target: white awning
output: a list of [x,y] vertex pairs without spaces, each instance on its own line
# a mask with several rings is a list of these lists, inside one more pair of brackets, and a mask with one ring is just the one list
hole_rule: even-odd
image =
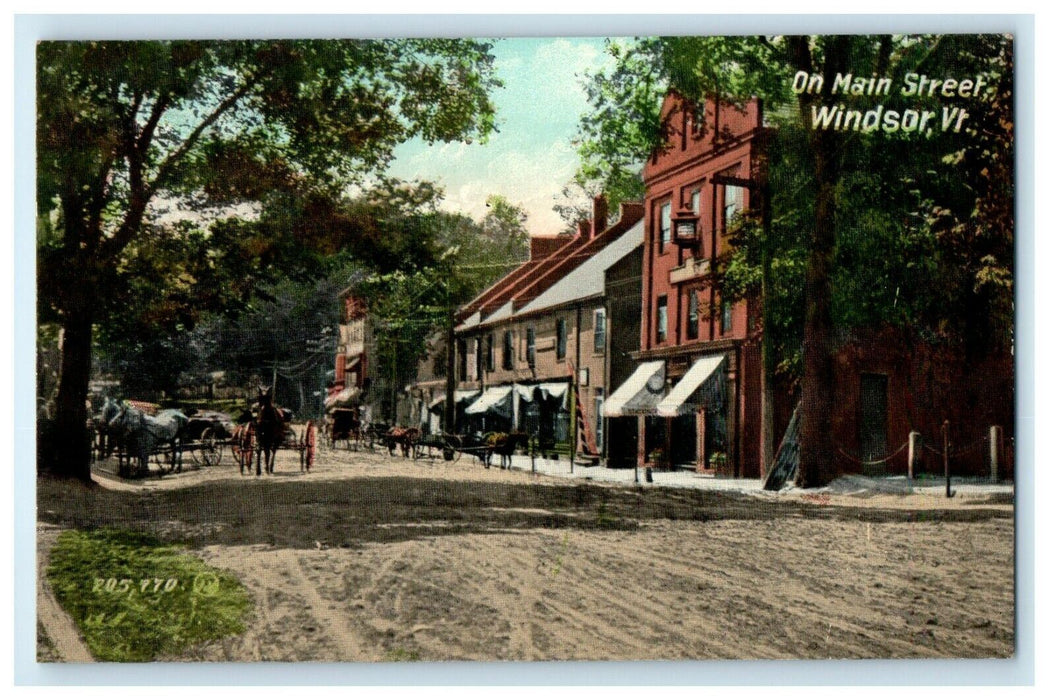
[[360,391],[359,387],[353,386],[346,388],[335,394],[328,397],[324,402],[324,407],[328,409],[339,406],[346,406],[351,404],[359,397]]
[[539,384],[536,388],[546,397],[563,400],[567,393],[570,385],[566,382],[550,382]]
[[514,389],[522,400],[529,402],[533,401],[535,387],[531,385],[515,384]]
[[613,417],[656,414],[656,407],[663,395],[665,375],[665,362],[660,360],[641,363],[634,372],[604,403],[603,412],[606,417]]
[[512,385],[505,386],[493,387],[486,388],[484,393],[465,410],[466,414],[480,414],[488,412],[497,413],[501,415],[512,415],[512,406],[509,404],[508,399],[512,392]]
[[721,375],[717,372],[723,364],[725,356],[720,354],[702,358],[696,361],[674,387],[670,393],[657,406],[657,413],[662,416],[673,417],[681,414],[694,412],[697,407],[702,405],[702,401],[689,401],[693,394],[713,376],[718,377],[721,382]]
[[[455,390],[455,403],[457,405],[473,399],[481,393],[476,390]],[[446,398],[443,394],[429,404],[429,411],[438,412],[445,402]]]

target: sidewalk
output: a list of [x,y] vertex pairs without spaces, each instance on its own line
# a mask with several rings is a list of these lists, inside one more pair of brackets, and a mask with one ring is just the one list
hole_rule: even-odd
[[[652,484],[646,482],[644,469],[638,469],[638,485],[645,487],[654,486],[727,491],[760,495],[774,495],[778,493],[799,493],[806,494],[821,493],[844,494],[869,493],[942,495],[945,491],[945,481],[941,479],[925,478],[915,480],[911,485],[904,476],[870,477],[859,475],[844,475],[826,486],[818,489],[803,489],[787,486],[778,492],[767,492],[762,487],[762,480],[754,478],[731,478],[698,474],[691,471],[654,471]],[[635,469],[611,469],[604,466],[571,466],[568,459],[553,460],[536,457],[535,472],[553,477],[617,483],[628,486],[635,486]],[[983,479],[956,477],[951,480],[953,490],[965,495],[1014,494],[1014,484],[1010,482],[993,483]],[[532,471],[531,458],[524,455],[513,455],[512,468],[517,470]],[[498,469],[499,457],[493,456],[492,469]]]

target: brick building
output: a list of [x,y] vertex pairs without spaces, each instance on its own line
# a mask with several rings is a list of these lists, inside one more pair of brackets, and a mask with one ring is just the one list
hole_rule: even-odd
[[560,239],[563,245],[541,244],[557,250],[541,250],[537,256],[491,287],[463,309],[456,330],[456,367],[459,408],[456,421],[460,431],[521,429],[538,436],[544,446],[571,442],[573,408],[582,419],[583,430],[575,430],[579,452],[597,456],[603,450],[605,430],[600,410],[605,398],[607,319],[605,296],[605,271],[641,245],[643,232],[641,204],[622,205],[618,220],[610,226],[604,199],[595,200],[593,221],[582,222],[576,235]]
[[614,391],[605,408],[609,417],[637,417],[637,463],[712,469],[726,475],[753,476],[761,475],[759,435],[759,357],[754,304],[751,300],[730,301],[722,299],[712,275],[719,257],[729,250],[728,228],[737,212],[752,205],[753,191],[747,186],[758,171],[763,132],[761,104],[755,99],[740,107],[709,101],[699,107],[670,94],[662,106],[668,134],[666,147],[656,149],[644,167],[646,220],[643,256],[641,336],[634,373]]
[[[604,413],[613,420],[637,422],[637,440],[622,440],[620,450],[635,447],[637,465],[691,467],[730,476],[757,477],[766,473],[763,455],[760,300],[724,301],[712,275],[724,254],[730,252],[729,224],[741,209],[760,206],[765,134],[761,102],[691,104],[672,92],[663,104],[667,141],[644,165],[646,219],[641,280],[641,332],[633,370],[620,384],[616,376]],[[920,432],[923,446],[917,470],[942,471],[937,457],[943,420],[949,421],[953,473],[987,475],[990,451],[998,451],[1004,477],[1011,476],[1014,374],[1012,350],[969,359],[937,344],[924,343],[911,332],[875,329],[843,329],[834,357],[837,410],[831,419],[841,472],[906,473],[907,454],[899,454],[911,431]],[[792,411],[792,396],[785,390],[774,394],[774,441],[779,440]],[[990,445],[990,426],[999,426],[997,437]],[[620,459],[613,448],[610,462]]]

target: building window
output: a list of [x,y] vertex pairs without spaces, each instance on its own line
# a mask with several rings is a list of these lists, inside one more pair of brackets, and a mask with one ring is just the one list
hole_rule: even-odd
[[457,342],[457,356],[459,361],[458,368],[458,377],[459,381],[466,381],[468,377],[468,367],[467,344],[464,339],[459,339]]
[[690,290],[688,294],[687,305],[686,334],[687,339],[693,340],[698,338],[699,328],[699,295],[697,290]]
[[692,131],[694,136],[700,136],[704,129],[705,113],[704,107],[698,103],[693,105],[692,110]]
[[594,352],[599,353],[604,352],[605,348],[606,328],[606,313],[604,308],[599,308],[594,311]]
[[691,206],[692,210],[695,214],[699,216],[701,209],[701,189],[694,189],[691,194]]
[[656,327],[656,342],[659,343],[665,342],[667,338],[667,329],[668,325],[667,318],[667,295],[658,296],[657,306]]
[[506,330],[503,335],[502,364],[504,370],[512,370],[514,363],[514,335],[512,330]]
[[526,329],[526,359],[528,366],[534,368],[535,366],[535,335],[533,326]]
[[485,337],[484,354],[486,371],[492,372],[495,368],[494,355],[494,334],[489,334]]
[[566,322],[563,318],[556,321],[556,356],[558,360],[565,359],[567,348],[567,341]]
[[724,191],[723,230],[725,232],[729,230],[729,226],[736,214],[742,210],[744,205],[743,188],[726,185]]
[[671,203],[667,202],[661,206],[660,211],[659,231],[660,231],[659,249],[662,253],[667,244],[671,242],[672,238]]
[[723,301],[722,306],[721,333],[727,333],[731,331],[733,327],[733,304],[728,301]]

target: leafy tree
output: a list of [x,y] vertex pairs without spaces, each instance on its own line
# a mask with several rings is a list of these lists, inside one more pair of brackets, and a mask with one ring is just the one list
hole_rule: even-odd
[[[488,43],[465,40],[424,39],[369,41],[310,41],[40,42],[37,52],[37,182],[39,219],[46,222],[38,242],[40,320],[58,322],[63,329],[63,352],[54,437],[43,440],[54,448],[46,460],[52,471],[84,480],[90,479],[84,433],[93,326],[108,319],[127,283],[123,264],[129,248],[141,240],[154,206],[187,195],[192,205],[203,199],[217,203],[250,203],[287,190],[334,192],[386,165],[396,144],[418,134],[429,142],[485,138],[494,127],[494,111],[487,94],[496,85]],[[223,235],[237,236],[240,226],[233,222]]]
[[[589,87],[593,111],[583,119],[580,178],[618,190],[631,182],[651,150],[663,144],[667,117],[659,113],[662,96],[670,88],[695,101],[714,94],[734,103],[755,96],[763,98],[774,133],[769,157],[773,220],[769,241],[775,288],[767,300],[774,319],[768,336],[775,338],[785,366],[798,373],[804,409],[798,482],[805,487],[827,483],[836,473],[830,418],[834,409],[836,329],[888,324],[936,329],[945,337],[978,348],[995,346],[972,336],[976,319],[988,318],[986,338],[1009,340],[1011,325],[1011,42],[1006,36],[943,36],[681,37],[640,39],[631,47],[613,46],[615,68],[593,76]],[[823,106],[872,109],[878,97],[791,91],[791,77],[798,71],[822,75],[829,87],[838,73],[897,77],[909,72],[934,75],[984,75],[997,89],[967,134],[939,133],[932,136],[812,129],[812,110]],[[720,282],[736,294],[759,289],[763,241],[756,211],[738,233],[741,246],[725,264]],[[914,106],[914,100],[895,94],[882,99],[887,109]]]

